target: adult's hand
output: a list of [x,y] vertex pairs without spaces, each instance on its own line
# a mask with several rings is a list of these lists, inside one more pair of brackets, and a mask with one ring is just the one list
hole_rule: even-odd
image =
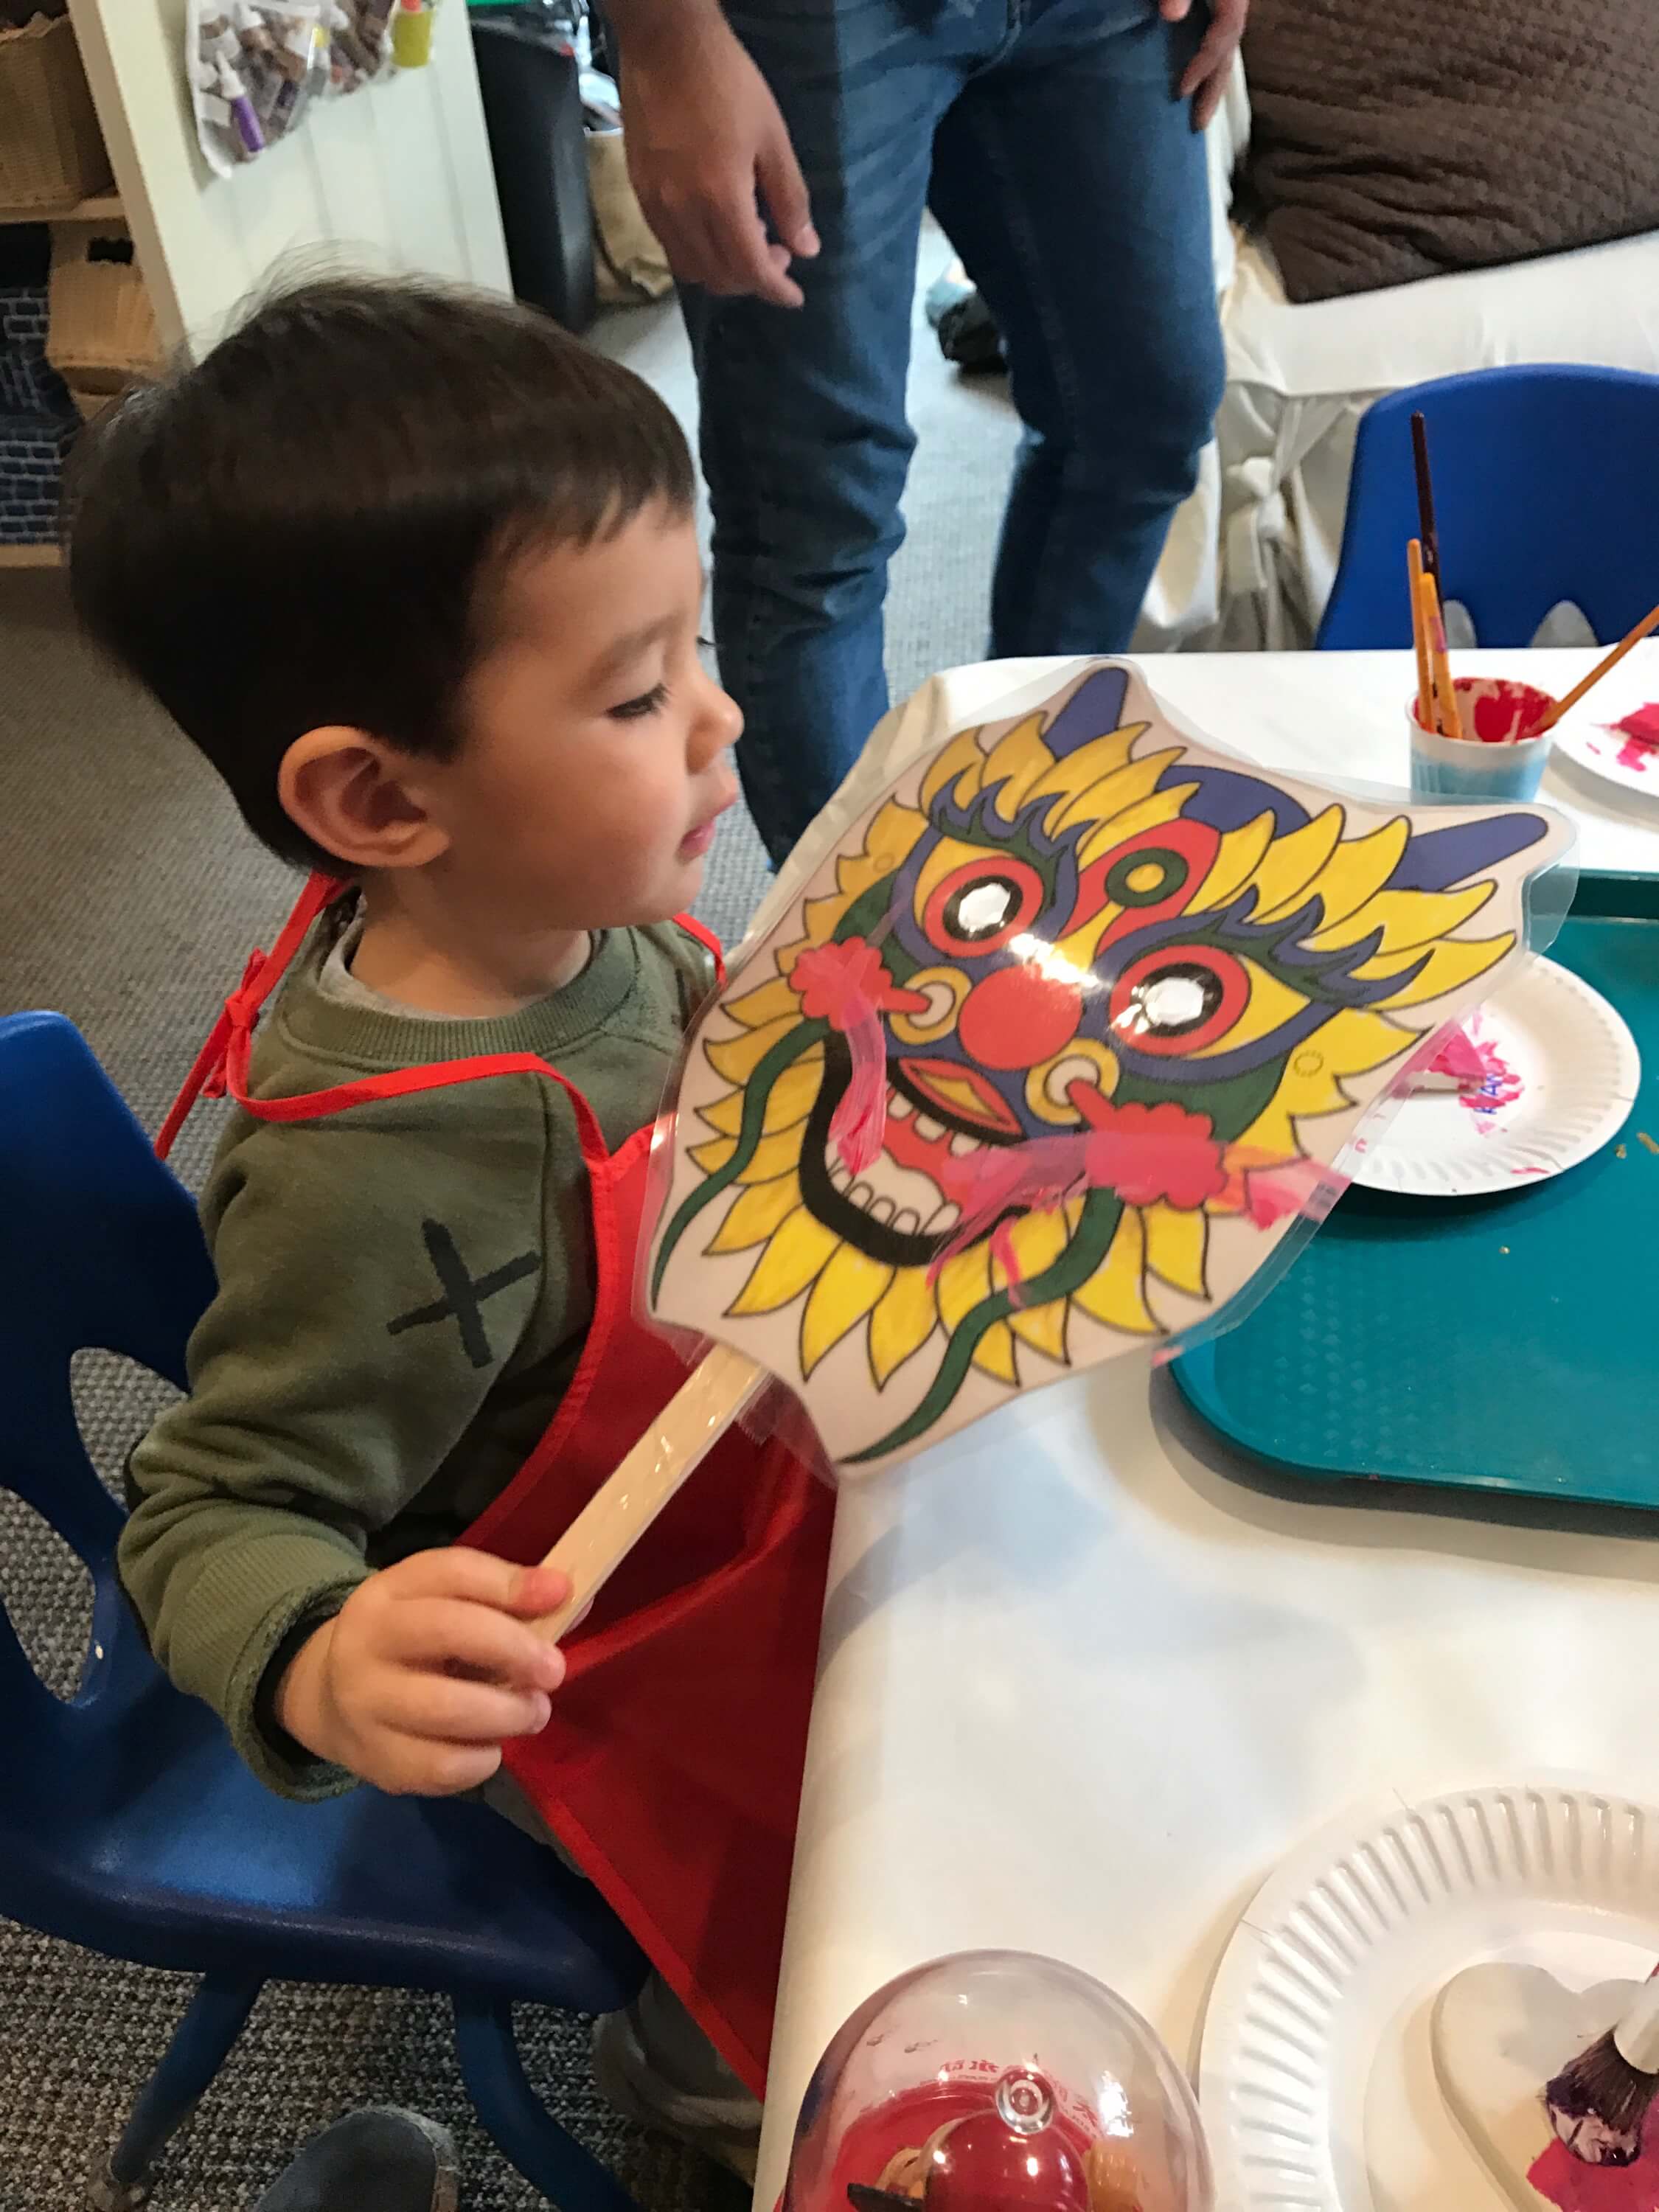
[[820,244],[812,226],[808,196],[782,116],[765,80],[713,0],[672,0],[665,7],[644,0],[622,0],[611,10],[621,47],[620,85],[628,165],[642,212],[662,244],[676,276],[722,295],[752,295],[782,307],[799,307],[804,294],[789,272],[792,258],[814,257]]
[[[1196,55],[1182,76],[1179,88],[1181,97],[1193,99],[1194,129],[1205,130],[1220,106],[1245,26],[1249,0],[1212,0],[1212,21]],[[1182,21],[1190,13],[1194,0],[1159,0],[1159,12],[1167,21]]]

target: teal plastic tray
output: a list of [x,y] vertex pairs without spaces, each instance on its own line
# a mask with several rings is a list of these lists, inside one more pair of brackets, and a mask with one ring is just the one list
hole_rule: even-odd
[[1263,1303],[1235,1328],[1174,1362],[1172,1373],[1191,1406],[1229,1442],[1283,1471],[1314,1480],[1379,1479],[1659,1509],[1659,1157],[1638,1133],[1659,1144],[1659,877],[1587,874],[1550,956],[1601,992],[1629,1023],[1643,1056],[1643,1088],[1621,1134],[1591,1159],[1553,1180],[1490,1198],[1425,1201],[1352,1188]]

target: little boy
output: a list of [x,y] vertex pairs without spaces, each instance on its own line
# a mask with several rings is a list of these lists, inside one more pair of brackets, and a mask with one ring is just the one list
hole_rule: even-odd
[[[71,529],[72,590],[84,623],[158,698],[220,772],[252,830],[276,853],[355,886],[311,931],[255,1039],[244,1094],[202,1199],[219,1289],[190,1345],[190,1392],[137,1448],[119,1568],[159,1658],[178,1685],[215,1707],[255,1772],[284,1795],[322,1796],[360,1777],[391,1791],[447,1794],[495,1786],[504,1745],[546,1729],[567,1661],[531,1627],[566,1595],[560,1578],[458,1541],[506,1492],[560,1408],[594,1313],[596,1262],[579,1103],[544,1071],[385,1093],[427,1066],[529,1054],[584,1097],[611,1152],[650,1120],[711,969],[708,951],[671,918],[695,897],[718,817],[733,802],[738,708],[701,666],[693,468],[668,409],[635,376],[511,304],[407,283],[337,281],[271,299],[195,368],[131,399],[100,430]],[[737,2082],[711,2062],[672,2063],[667,2099],[633,2080],[646,2116],[685,2119],[712,2086],[729,2155],[750,2123]],[[284,1103],[346,1097],[352,1110],[280,1119]],[[673,2005],[657,1990],[649,2006],[684,2046]]]

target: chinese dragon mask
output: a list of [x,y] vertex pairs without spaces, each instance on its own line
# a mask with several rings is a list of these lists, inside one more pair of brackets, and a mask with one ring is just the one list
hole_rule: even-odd
[[1020,718],[957,732],[856,817],[784,920],[763,936],[690,1037],[646,1290],[654,1314],[744,1350],[797,1392],[838,1462],[873,1462],[932,1442],[1016,1392],[1145,1343],[1190,1335],[1246,1286],[1299,1215],[1320,1215],[1342,1185],[1332,1167],[1361,1118],[1431,1034],[1490,992],[1504,963],[1523,948],[1523,884],[1567,842],[1557,818],[1538,809],[1396,809],[1331,796],[1198,745],[1172,729],[1138,678],[1108,663]]

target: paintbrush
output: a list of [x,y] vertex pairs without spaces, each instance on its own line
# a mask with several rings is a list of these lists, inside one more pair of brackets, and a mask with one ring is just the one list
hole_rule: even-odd
[[1423,562],[1425,571],[1434,580],[1437,597],[1443,597],[1440,558],[1425,416],[1421,411],[1413,411],[1411,421]]
[[1433,577],[1425,571],[1419,581],[1419,603],[1437,708],[1437,732],[1446,738],[1462,740],[1465,736],[1451,669],[1438,594]]
[[1530,735],[1538,737],[1554,727],[1633,647],[1659,627],[1659,605],[1655,606],[1581,682],[1551,709]]
[[1576,2158],[1587,2164],[1620,2166],[1631,2165],[1639,2154],[1645,2116],[1659,2087],[1659,1980],[1650,1979],[1613,2028],[1591,2045],[1548,2082],[1543,2094],[1547,2114],[1555,2132]]
[[1418,720],[1426,732],[1435,729],[1434,696],[1428,640],[1425,626],[1422,584],[1425,573],[1421,542],[1414,538],[1408,543],[1408,573],[1413,641],[1418,679]]

